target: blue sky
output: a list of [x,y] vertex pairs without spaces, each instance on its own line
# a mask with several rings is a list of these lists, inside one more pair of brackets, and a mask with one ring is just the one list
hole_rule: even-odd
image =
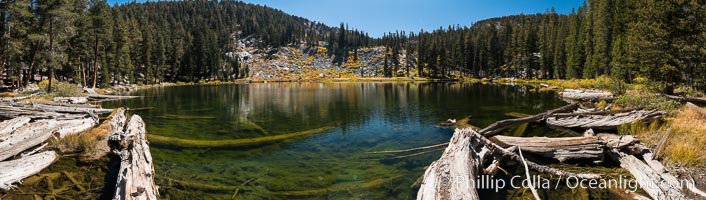
[[[324,23],[331,26],[337,26],[342,22],[348,23],[350,29],[354,28],[368,32],[372,37],[380,37],[386,32],[393,32],[397,30],[404,30],[417,32],[421,29],[429,30],[456,24],[468,26],[477,21],[489,18],[522,13],[529,14],[544,12],[548,8],[554,7],[558,13],[570,13],[572,8],[580,6],[584,0],[243,0],[246,2],[264,5],[279,9],[287,13]],[[108,0],[110,4],[125,2],[129,2],[133,0]]]

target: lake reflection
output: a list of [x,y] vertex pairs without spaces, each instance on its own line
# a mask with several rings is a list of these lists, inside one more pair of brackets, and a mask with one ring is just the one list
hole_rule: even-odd
[[[147,124],[148,134],[195,140],[217,140],[265,137],[329,126],[336,128],[318,134],[254,148],[186,148],[164,145],[153,145],[151,149],[154,156],[158,182],[163,196],[176,199],[197,198],[229,199],[235,194],[240,199],[324,199],[414,199],[417,189],[410,186],[423,174],[425,167],[440,156],[442,148],[392,154],[372,154],[367,152],[418,147],[448,142],[453,130],[435,128],[435,124],[446,119],[471,117],[471,124],[482,127],[501,119],[506,119],[505,112],[538,113],[564,104],[551,92],[537,92],[527,87],[455,83],[259,83],[214,86],[187,86],[147,89],[131,93],[145,98],[105,103],[105,107],[124,106],[132,108],[153,108],[132,112],[142,116]],[[546,129],[534,128],[526,135],[542,135]]]

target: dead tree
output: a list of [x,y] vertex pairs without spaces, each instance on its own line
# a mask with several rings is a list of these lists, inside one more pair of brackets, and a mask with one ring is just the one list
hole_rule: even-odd
[[14,160],[0,162],[0,189],[5,190],[13,189],[14,188],[13,184],[19,182],[23,179],[38,173],[45,168],[52,164],[56,159],[57,161],[58,155],[53,151],[47,151],[24,157]]
[[130,120],[124,132],[118,131],[111,135],[110,139],[115,148],[113,152],[117,154],[121,160],[117,178],[116,189],[113,199],[119,200],[132,199],[144,199],[153,200],[157,199],[158,193],[158,187],[154,182],[154,177],[155,173],[152,161],[152,157],[147,142],[145,135],[145,124],[139,115],[133,115]]

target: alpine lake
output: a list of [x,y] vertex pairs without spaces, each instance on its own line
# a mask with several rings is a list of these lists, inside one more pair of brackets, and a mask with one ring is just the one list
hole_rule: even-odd
[[[128,94],[143,97],[102,103],[105,108],[124,107],[136,109],[128,113],[141,115],[147,125],[147,132],[161,196],[168,199],[414,199],[419,186],[414,184],[424,173],[426,167],[441,156],[446,145],[436,145],[448,142],[453,133],[453,129],[436,127],[438,123],[450,119],[468,119],[468,123],[478,127],[484,127],[498,120],[512,118],[514,113],[535,114],[567,104],[558,98],[554,91],[541,91],[535,87],[491,84],[448,82],[421,82],[381,83],[332,82],[328,83],[263,83],[199,86],[160,87],[135,91]],[[606,190],[585,190],[561,187],[539,191],[551,199],[603,199],[613,196]],[[572,136],[539,124],[526,124],[508,130],[505,135],[528,136]],[[483,199],[513,199],[532,198],[528,189],[479,190]],[[503,166],[511,175],[523,175],[525,170],[516,163],[506,161]],[[294,134],[299,136],[248,145],[246,141],[263,141]],[[418,150],[386,153],[379,151],[400,150],[433,145],[438,146]],[[496,178],[509,180],[509,175],[498,174]],[[228,141],[246,142],[242,145],[234,145]],[[168,142],[174,139],[187,142]]]

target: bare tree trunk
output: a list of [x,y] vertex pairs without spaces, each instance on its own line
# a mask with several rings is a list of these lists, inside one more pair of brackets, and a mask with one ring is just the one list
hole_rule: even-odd
[[640,187],[642,189],[655,199],[687,199],[684,195],[681,187],[676,178],[663,171],[656,171],[646,164],[632,155],[628,155],[622,152],[615,150],[613,150],[610,154],[612,158],[620,162],[620,166],[626,169],[634,176]]
[[154,182],[154,177],[155,173],[152,159],[145,135],[145,125],[140,116],[134,114],[129,121],[125,132],[119,131],[110,136],[110,139],[116,147],[115,151],[120,158],[121,162],[116,185],[116,190],[113,199],[117,200],[132,199],[139,199],[156,200],[158,195],[158,187]]
[[49,50],[51,55],[49,57],[49,65],[48,67],[50,72],[48,85],[47,89],[47,93],[51,93],[52,85],[52,81],[54,74],[54,67],[52,61],[54,52],[53,45],[53,32],[52,34],[53,28],[53,21],[54,20],[50,19],[50,26],[49,43],[50,41]]
[[98,58],[98,50],[99,42],[97,34],[94,33],[95,37],[94,55],[93,66],[93,81],[92,88],[96,88],[97,81],[98,77],[98,72],[97,74],[98,68],[97,64]]
[[417,197],[418,200],[447,199],[463,199],[472,200],[479,199],[475,184],[476,176],[479,175],[479,168],[483,159],[484,154],[488,153],[488,149],[484,149],[480,151],[475,150],[479,143],[472,139],[472,135],[456,131],[450,141],[448,146],[440,159],[433,162],[425,172]]
[[39,153],[32,155],[20,158],[20,159],[3,162],[0,162],[0,189],[5,190],[9,190],[15,187],[12,184],[19,182],[23,179],[38,173],[45,168],[52,164],[56,159],[57,161],[58,155],[53,151],[47,151],[45,152]]

